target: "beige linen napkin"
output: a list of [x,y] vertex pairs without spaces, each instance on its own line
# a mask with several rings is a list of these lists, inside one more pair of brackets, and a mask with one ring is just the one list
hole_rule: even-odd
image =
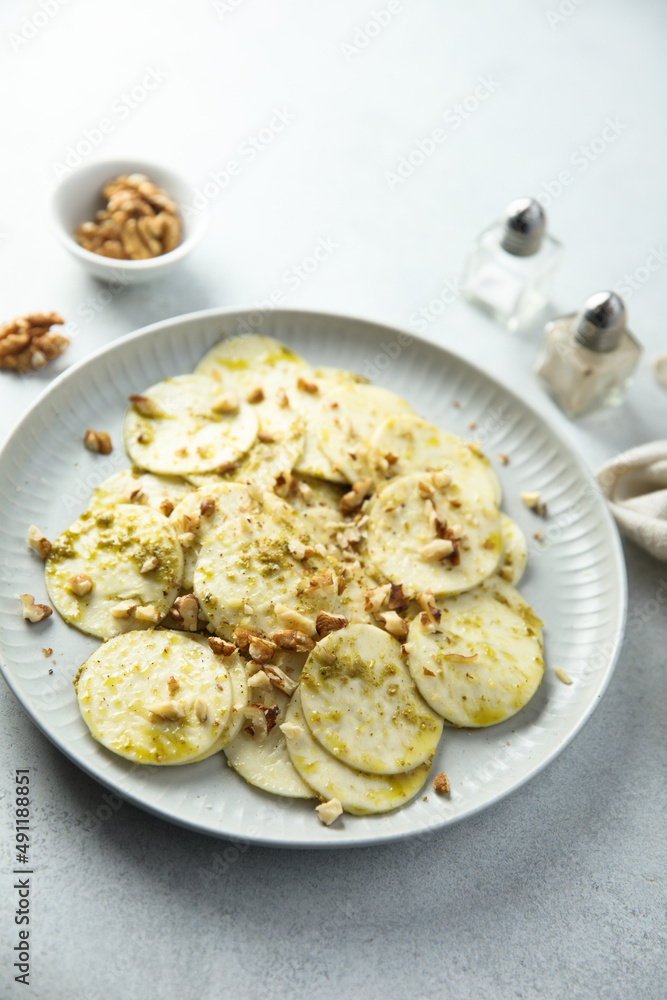
[[597,473],[597,480],[609,502],[609,506],[621,532],[658,559],[667,561],[667,439],[646,444],[622,453],[604,465]]

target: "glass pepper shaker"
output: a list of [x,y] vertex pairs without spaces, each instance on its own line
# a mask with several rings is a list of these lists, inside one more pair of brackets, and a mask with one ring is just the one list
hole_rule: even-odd
[[503,218],[496,221],[479,236],[469,255],[462,279],[462,291],[466,298],[511,330],[516,330],[525,325],[541,311],[548,301],[548,289],[562,251],[562,244],[547,232],[545,212],[539,202],[533,198],[522,198],[509,205]]
[[603,291],[588,297],[579,312],[563,316],[547,324],[545,328],[543,349],[536,363],[535,373],[558,404],[569,417],[576,417],[603,407],[618,405],[622,402],[642,353],[642,347],[627,327],[625,305],[615,292]]

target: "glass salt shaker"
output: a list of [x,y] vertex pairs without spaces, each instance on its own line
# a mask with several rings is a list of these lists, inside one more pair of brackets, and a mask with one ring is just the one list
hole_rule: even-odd
[[627,327],[625,305],[615,292],[603,291],[590,296],[579,311],[556,319],[545,326],[543,350],[536,363],[535,373],[558,404],[569,417],[576,417],[603,407],[619,405],[624,399],[632,377],[642,354],[642,347]]
[[562,244],[547,232],[545,212],[539,202],[533,198],[523,198],[510,203],[504,217],[496,221],[479,236],[469,255],[462,279],[462,291],[467,299],[512,331],[524,326],[541,311],[548,301],[548,292],[552,276],[560,259]]

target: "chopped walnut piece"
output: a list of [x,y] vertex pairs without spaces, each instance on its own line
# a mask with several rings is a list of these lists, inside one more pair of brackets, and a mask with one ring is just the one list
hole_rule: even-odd
[[441,490],[451,485],[452,481],[451,475],[444,471],[440,470],[433,473],[432,480],[434,486],[437,490]]
[[275,603],[274,610],[276,615],[286,626],[306,633],[312,635],[316,634],[316,629],[312,620],[285,605],[281,603]]
[[238,411],[240,405],[238,395],[233,391],[222,396],[213,404],[212,409],[214,413],[221,414],[234,413]]
[[374,489],[374,481],[370,478],[365,478],[354,483],[350,491],[343,495],[340,502],[340,507],[341,513],[345,515],[354,512],[360,507],[364,500]]
[[509,462],[509,456],[505,453],[498,453],[498,459],[500,463],[504,466],[508,464]]
[[422,614],[419,619],[423,625],[429,624],[436,628],[440,623],[442,612],[432,603],[433,597],[433,592],[429,589],[417,595],[417,602],[422,610]]
[[538,529],[533,534],[533,538],[538,541],[542,541],[544,539],[544,535],[542,531]]
[[397,638],[402,639],[406,637],[408,633],[408,625],[406,621],[400,617],[396,611],[387,611],[389,612],[380,613],[378,617],[382,620],[386,631]]
[[[343,530],[338,531],[335,536],[335,541],[342,550],[348,550],[359,544],[362,540],[363,536],[357,524],[351,523],[347,523]],[[335,528],[335,522],[331,522],[331,526]]]
[[250,724],[246,729],[249,734],[261,740],[267,736],[276,724],[277,717],[279,713],[279,706],[270,706],[260,703],[253,703],[247,705],[244,709],[245,717],[249,720]]
[[156,569],[159,565],[159,558],[156,556],[151,556],[146,559],[142,565],[140,569],[140,574],[146,574]]
[[237,647],[243,651],[247,651],[251,640],[256,634],[242,627],[237,627],[234,631],[234,639]]
[[285,408],[289,407],[289,399],[284,389],[285,388],[279,388],[277,392],[276,397],[278,404],[280,408]]
[[280,629],[273,632],[270,637],[277,647],[284,650],[300,652],[307,652],[313,649],[315,645],[314,640],[306,633],[297,629]]
[[137,607],[137,602],[132,600],[126,600],[114,606],[110,611],[111,616],[119,619],[124,618],[128,618],[132,616]]
[[215,499],[209,497],[202,500],[200,504],[200,510],[201,516],[206,517],[212,516],[215,511],[216,505]]
[[435,539],[422,547],[419,551],[423,560],[430,562],[437,562],[451,555],[454,551],[454,545],[452,541],[447,539]]
[[44,604],[35,604],[33,595],[23,594],[20,597],[24,619],[32,623],[36,623],[41,621],[48,617],[52,614],[52,608]]
[[336,797],[332,799],[322,803],[316,807],[316,812],[320,820],[323,824],[328,826],[335,822],[340,817],[343,812],[342,806],[340,802]]
[[281,472],[276,477],[273,490],[280,497],[285,498],[292,493],[298,481],[292,476],[290,472]]
[[423,675],[433,677],[437,675],[434,671],[424,666],[423,671]]
[[392,586],[391,584],[386,584],[372,589],[368,589],[363,592],[365,604],[365,610],[374,614],[378,613],[383,605],[390,597]]
[[234,631],[234,639],[238,647],[243,651],[247,651],[253,660],[260,664],[269,662],[272,658],[277,648],[276,644],[243,627],[237,627]]
[[305,482],[301,482],[292,477],[291,477],[296,488],[300,496],[307,505],[310,505],[313,500],[313,488]]
[[288,542],[288,549],[292,556],[298,561],[302,561],[306,559],[314,553],[314,548],[305,546],[298,538],[291,538]]
[[156,402],[152,399],[143,395],[133,394],[127,398],[133,407],[140,415],[148,417],[158,417],[162,415],[162,411]]
[[444,654],[444,659],[450,662],[461,663],[467,663],[477,660],[477,654],[473,653],[468,655],[455,653]]
[[296,385],[299,390],[304,391],[310,394],[317,394],[319,391],[319,386],[313,381],[300,376],[296,380]]
[[298,685],[298,682],[289,677],[280,667],[268,664],[264,669],[267,676],[272,686],[282,690],[286,695],[291,696],[295,691]]
[[180,687],[180,683],[176,677],[172,675],[168,678],[167,687],[170,695],[174,695]]
[[433,495],[435,491],[435,487],[433,483],[425,480],[420,480],[417,485],[418,489],[419,496],[423,499],[429,498]]
[[[307,588],[308,590],[327,589],[332,589],[336,586],[336,581],[332,570],[327,570],[323,572],[315,575],[309,579]],[[326,555],[326,550],[324,554]]]
[[51,543],[36,526],[32,525],[28,531],[27,540],[29,547],[38,553],[44,561],[47,558],[51,550]]
[[173,200],[140,172],[114,178],[103,187],[102,194],[106,201],[105,207],[95,213],[95,221],[87,221],[78,226],[74,234],[77,241],[85,250],[99,255],[117,259],[130,260],[153,258],[172,251],[181,241],[181,224]]
[[199,605],[197,597],[193,594],[186,594],[175,599],[171,612],[172,617],[177,624],[181,625],[188,631],[197,631],[199,619]]
[[16,371],[21,374],[40,369],[49,361],[61,354],[69,344],[69,340],[61,334],[50,332],[51,326],[64,324],[63,320],[56,312],[47,314],[33,314],[15,319],[0,325],[0,369]]
[[137,606],[134,611],[134,617],[139,621],[148,623],[159,624],[161,618],[161,614],[155,606],[151,605],[147,605],[145,606]]
[[251,659],[250,659],[245,662],[246,671],[248,676],[254,675],[255,673],[264,670],[264,664],[259,663]]
[[161,513],[167,517],[171,514],[174,509],[174,503],[170,499],[166,498],[161,501],[158,508]]
[[209,636],[208,643],[214,654],[227,657],[236,652],[237,647],[233,644],[215,636]]
[[182,547],[186,549],[191,548],[195,540],[195,536],[194,532],[184,532],[177,535],[177,538]]
[[543,517],[546,515],[547,506],[541,499],[541,495],[539,491],[525,491],[520,493],[520,496],[526,506],[527,507],[535,512],[538,516]]
[[435,791],[441,794],[446,794],[450,792],[450,786],[448,778],[444,770],[433,779],[433,786]]
[[279,727],[285,736],[289,738],[291,736],[300,736],[304,731],[303,727],[293,722],[285,722]]
[[263,388],[260,386],[256,386],[249,391],[246,396],[247,402],[251,404],[255,404],[259,403],[263,401],[265,397]]
[[555,666],[555,673],[559,680],[563,683],[567,685],[571,685],[573,683],[572,679],[565,670],[558,666]]
[[199,514],[196,513],[191,515],[185,514],[182,518],[182,528],[184,533],[193,533],[197,531],[201,524],[201,518]]
[[230,460],[220,464],[220,465],[216,467],[215,472],[219,475],[224,475],[236,469],[236,463]]
[[161,702],[155,702],[146,706],[147,711],[162,721],[178,721],[186,717],[186,712],[182,702],[168,700]]
[[259,663],[267,663],[272,659],[277,648],[276,644],[269,640],[257,636],[253,636],[250,641],[248,647],[248,652],[252,659]]
[[43,647],[42,650],[44,656],[48,658],[49,657],[53,654],[53,649],[50,647]]
[[208,715],[208,706],[205,700],[201,697],[197,697],[194,704],[194,708],[195,714],[199,722],[203,724],[207,721]]
[[69,578],[65,583],[65,587],[78,597],[84,597],[93,590],[93,580],[87,573],[78,573]]
[[271,690],[271,682],[266,672],[262,668],[251,675],[248,679],[248,687],[252,689],[267,690]]
[[325,611],[319,611],[316,618],[316,630],[318,635],[322,638],[334,631],[345,628],[349,623],[348,619],[342,615],[331,614]]
[[113,451],[110,435],[105,431],[96,431],[90,428],[86,430],[83,440],[84,445],[89,451],[105,455],[109,454]]
[[404,595],[402,584],[392,584],[391,587],[388,600],[388,606],[389,610],[403,610],[409,606],[409,599]]

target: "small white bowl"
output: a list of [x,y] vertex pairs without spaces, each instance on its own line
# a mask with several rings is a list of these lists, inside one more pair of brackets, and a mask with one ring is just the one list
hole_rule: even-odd
[[[170,170],[156,164],[140,160],[117,159],[92,162],[73,171],[58,184],[52,195],[51,208],[56,235],[67,251],[74,257],[94,276],[106,281],[117,280],[120,271],[128,284],[142,283],[166,276],[199,242],[207,229],[210,213],[208,207],[191,210],[187,219],[183,217],[183,208],[192,202],[193,188],[187,181]],[[179,210],[182,230],[182,242],[173,250],[157,257],[140,260],[123,260],[108,258],[84,249],[76,240],[74,233],[78,226],[86,221],[93,221],[97,210],[104,207],[102,189],[107,182],[121,174],[142,173],[171,197]]]

